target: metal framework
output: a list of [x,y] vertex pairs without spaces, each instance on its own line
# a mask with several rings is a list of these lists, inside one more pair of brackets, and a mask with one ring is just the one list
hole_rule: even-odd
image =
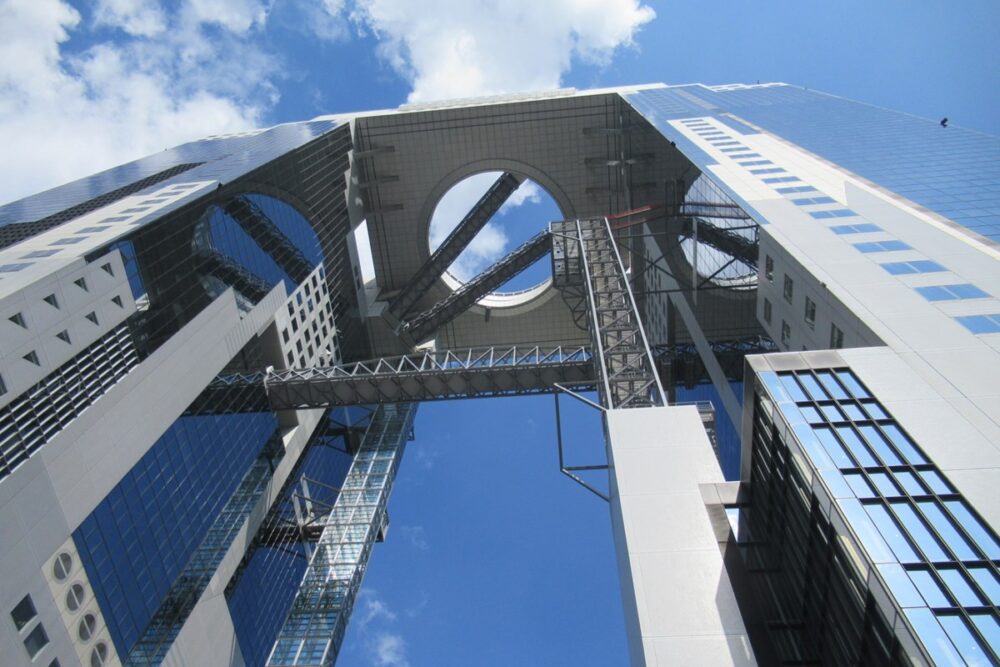
[[411,432],[416,405],[402,403],[379,407],[364,437],[335,502],[325,511],[313,508],[326,514],[321,520],[323,529],[289,613],[267,662],[268,667],[295,666],[323,667],[333,665],[340,648],[351,612],[374,544],[384,531],[387,521],[387,503],[404,449]]
[[270,290],[270,286],[256,275],[247,270],[237,262],[213,250],[200,249],[195,254],[200,270],[205,274],[212,275],[227,285],[232,287],[250,300],[257,302],[264,298]]
[[389,304],[389,311],[396,317],[401,319],[410,312],[416,303],[449,267],[511,195],[520,185],[523,179],[508,172],[504,172],[475,205],[404,287]]
[[336,367],[276,370],[220,377],[213,381],[189,409],[189,413],[202,414],[376,404],[546,393],[554,391],[556,383],[583,391],[595,385],[594,360],[588,347],[515,347],[474,348],[452,351],[427,350],[413,354],[352,363]]
[[297,284],[303,282],[314,268],[309,261],[262,209],[246,196],[238,196],[226,203],[225,210],[258,245],[263,250],[268,253],[283,271]]
[[664,405],[664,395],[630,287],[627,274],[607,218],[552,223],[552,233],[555,240],[553,251],[553,279],[556,286],[565,289],[577,288],[582,283],[589,312],[589,325],[598,376],[598,389],[604,405],[610,409],[646,407]]
[[451,295],[428,310],[413,318],[403,326],[414,341],[419,342],[430,338],[437,330],[463,313],[480,299],[496,289],[551,251],[549,231],[543,231],[533,237],[480,274],[457,289]]

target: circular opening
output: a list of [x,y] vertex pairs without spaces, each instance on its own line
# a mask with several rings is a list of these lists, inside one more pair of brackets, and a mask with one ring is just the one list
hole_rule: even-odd
[[66,597],[66,603],[69,610],[75,612],[80,608],[85,598],[85,588],[79,583],[74,583],[67,592]]
[[[518,176],[524,180],[451,265],[443,278],[454,290],[469,281],[546,228],[550,222],[564,217],[553,197],[535,181]],[[431,253],[437,249],[504,172],[492,171],[468,176],[451,187],[436,204],[429,228],[429,244]],[[551,278],[551,260],[546,254],[495,290],[493,296],[525,295],[530,298],[547,286]]]
[[108,657],[108,646],[103,642],[98,642],[92,651],[90,657],[90,663],[91,667],[103,667]]
[[92,638],[96,627],[96,619],[93,614],[87,613],[81,620],[78,627],[78,635],[81,641],[86,642]]
[[53,574],[57,580],[62,581],[68,577],[73,567],[73,558],[67,553],[63,552],[58,555],[53,566]]
[[701,279],[719,286],[734,289],[751,289],[756,287],[757,268],[717,248],[719,241],[712,242],[713,230],[720,230],[725,237],[741,237],[752,241],[755,237],[753,223],[747,218],[736,215],[723,216],[716,213],[728,209],[706,205],[702,212],[698,210],[700,200],[711,202],[719,200],[714,184],[702,174],[691,186],[685,201],[696,213],[690,216],[692,222],[702,226],[703,232],[695,243],[695,227],[681,242],[680,247],[686,259]]

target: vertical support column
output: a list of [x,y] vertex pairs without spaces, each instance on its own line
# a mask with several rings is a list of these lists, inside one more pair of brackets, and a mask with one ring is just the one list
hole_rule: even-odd
[[750,667],[756,663],[706,505],[716,485],[724,481],[696,406],[674,406],[607,411],[605,416],[610,472],[610,508],[631,662],[632,667],[662,667],[668,665],[701,665]]
[[267,664],[274,667],[293,666],[324,667],[334,665],[373,545],[387,522],[387,502],[405,445],[411,431],[417,404],[381,405],[374,416],[345,479],[343,487],[326,519],[324,527],[291,609],[279,634]]

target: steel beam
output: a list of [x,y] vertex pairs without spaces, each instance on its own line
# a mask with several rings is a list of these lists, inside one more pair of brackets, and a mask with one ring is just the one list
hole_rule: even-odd
[[238,196],[226,203],[225,210],[256,243],[264,252],[268,254],[289,277],[298,285],[305,280],[314,268],[303,254],[261,208],[245,196]]
[[195,258],[202,273],[214,276],[255,303],[264,298],[270,291],[271,287],[263,280],[230,258],[216,251],[202,249],[195,252]]
[[389,305],[389,310],[397,319],[403,319],[412,309],[416,303],[445,272],[510,196],[520,185],[523,179],[505,171],[468,213],[405,286],[392,300]]
[[477,348],[453,351],[428,351],[325,368],[291,369],[221,377],[212,382],[189,409],[188,414],[214,414],[238,411],[277,410],[533,394],[553,392],[556,384],[579,390],[591,389],[595,383],[594,362],[590,350],[585,347],[507,347],[503,348]]
[[414,342],[420,342],[428,339],[441,327],[450,322],[463,313],[480,299],[492,292],[551,251],[551,243],[548,231],[543,231],[506,256],[452,293],[449,297],[405,323],[404,327]]

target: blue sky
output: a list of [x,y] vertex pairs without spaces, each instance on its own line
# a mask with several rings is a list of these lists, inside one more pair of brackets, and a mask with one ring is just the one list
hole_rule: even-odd
[[[1000,6],[994,1],[885,0],[791,1],[508,0],[162,0],[0,0],[0,204],[187,140],[331,113],[394,107],[404,102],[566,86],[585,88],[654,81],[720,83],[782,81],[1000,134],[1000,46],[996,37]],[[389,540],[376,548],[339,665],[352,666],[625,664],[624,635],[606,505],[557,471],[552,398],[423,405],[393,498]],[[526,224],[552,214],[528,197],[497,226],[507,243],[485,244],[482,263],[526,237]],[[599,422],[579,405],[569,441],[586,464],[599,455]]]

